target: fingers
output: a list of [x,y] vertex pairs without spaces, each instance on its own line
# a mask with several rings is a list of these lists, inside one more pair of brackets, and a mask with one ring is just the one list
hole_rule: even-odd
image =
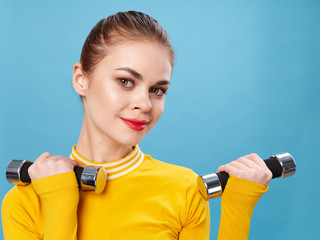
[[246,159],[246,155],[245,157],[239,157],[241,158],[237,159],[237,162],[241,163],[249,168],[258,169],[258,168],[262,168],[263,170],[263,165],[262,167],[255,161],[251,159],[247,158]]
[[70,158],[64,158],[68,161],[70,161],[70,162],[73,166],[74,167],[83,167],[80,163],[75,160],[74,160]]
[[236,170],[244,170],[248,169],[248,167],[242,163],[235,161],[233,161],[228,164],[220,166],[217,171],[218,172],[224,171],[228,173],[229,174],[233,174],[230,172],[234,172]]
[[[255,163],[258,168],[258,169],[260,172],[260,174],[270,181],[272,178],[272,173],[269,168],[268,168],[266,164],[257,154],[253,153],[248,155],[247,155],[244,157],[252,161],[251,163]],[[249,161],[248,163],[250,163]],[[262,170],[262,174],[261,172]]]
[[267,169],[267,167],[264,161],[255,153],[252,153],[243,157],[246,158],[250,160],[251,160],[257,164],[261,167],[265,169],[266,167]]
[[238,160],[231,162],[218,168],[218,172],[224,171],[230,175],[236,176],[236,177],[249,180],[252,180],[250,176],[252,173],[250,172],[254,171],[254,167],[256,166],[250,167],[249,167],[245,164],[238,161],[239,159]]
[[68,172],[72,172],[76,166],[81,166],[77,161],[70,158],[67,158],[60,155],[56,156],[52,156],[50,153],[46,152],[42,154],[36,160],[30,167],[28,170],[29,175],[32,180],[36,180],[37,179]]
[[45,152],[41,154],[38,158],[36,161],[37,161],[37,160],[42,161],[52,156],[49,152]]
[[268,185],[272,177],[272,173],[271,172],[267,167],[263,160],[256,154],[250,154],[243,157],[238,158],[237,160],[229,163],[218,168],[218,172],[224,171],[231,175],[244,179],[262,184],[266,187]]
[[235,175],[235,174],[238,170],[239,169],[233,166],[229,163],[230,164],[223,165],[218,168],[217,172],[225,172],[229,174],[230,175]]

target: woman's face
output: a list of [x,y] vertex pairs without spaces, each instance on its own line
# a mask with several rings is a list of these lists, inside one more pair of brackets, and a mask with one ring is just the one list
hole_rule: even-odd
[[93,71],[86,80],[88,85],[83,93],[84,111],[87,126],[90,132],[101,138],[123,145],[135,145],[139,143],[144,136],[148,133],[158,120],[163,113],[165,101],[165,92],[168,90],[172,69],[168,52],[164,47],[158,44],[147,41],[127,41],[111,48],[110,52],[96,65]]

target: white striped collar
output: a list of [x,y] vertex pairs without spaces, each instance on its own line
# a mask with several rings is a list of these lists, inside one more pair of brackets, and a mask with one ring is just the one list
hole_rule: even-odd
[[134,146],[134,147],[131,153],[130,153],[125,157],[118,160],[108,162],[100,163],[94,162],[87,159],[79,154],[76,150],[76,146],[75,144],[72,148],[72,152],[70,156],[70,158],[76,160],[83,166],[91,165],[96,166],[100,166],[104,167],[106,171],[108,176],[108,180],[112,179],[116,179],[129,173],[133,171],[139,166],[140,166],[144,159],[144,155],[138,146],[138,145]]

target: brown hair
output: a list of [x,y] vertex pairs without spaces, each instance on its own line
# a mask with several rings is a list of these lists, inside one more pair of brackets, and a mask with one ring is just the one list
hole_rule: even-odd
[[137,40],[144,39],[158,42],[167,48],[170,58],[170,62],[173,68],[174,57],[174,53],[169,36],[156,20],[144,13],[133,11],[126,12],[119,12],[101,20],[95,25],[87,37],[83,46],[80,61],[84,73],[89,74],[93,71],[94,67],[101,59],[107,55],[110,46],[125,40]]

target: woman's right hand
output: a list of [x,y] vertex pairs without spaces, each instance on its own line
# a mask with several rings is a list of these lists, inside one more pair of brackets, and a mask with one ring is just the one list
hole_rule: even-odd
[[31,180],[35,180],[46,177],[63,173],[70,172],[74,171],[74,167],[79,166],[81,166],[78,162],[70,158],[68,158],[58,155],[59,156],[54,156],[47,152],[45,152],[37,158],[35,162],[29,167],[28,172],[31,179]]

